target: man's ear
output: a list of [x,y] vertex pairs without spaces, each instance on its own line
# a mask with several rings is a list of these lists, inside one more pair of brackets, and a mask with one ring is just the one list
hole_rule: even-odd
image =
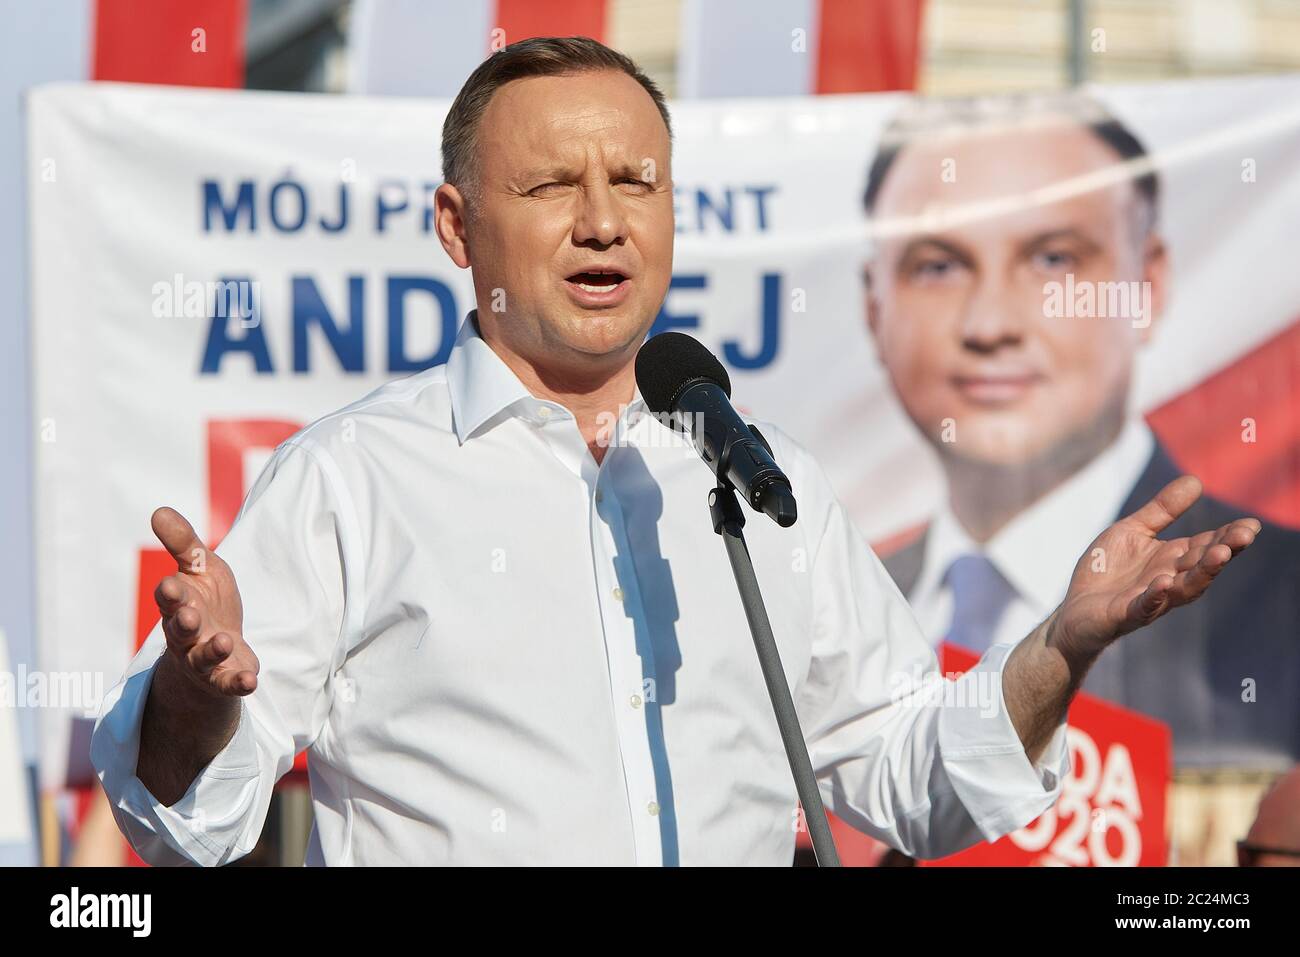
[[454,263],[461,268],[469,268],[470,260],[466,228],[467,216],[467,204],[464,196],[456,187],[448,183],[442,183],[435,192],[435,227],[442,246]]
[[879,347],[879,338],[880,306],[875,290],[875,284],[872,269],[872,264],[869,262],[864,265],[862,270],[864,315],[869,332],[873,340]]
[[1144,346],[1150,341],[1154,328],[1164,313],[1166,302],[1169,267],[1167,249],[1165,243],[1158,233],[1153,230],[1146,237],[1143,252],[1143,282],[1148,283],[1151,291],[1150,300],[1150,320],[1146,327],[1140,330],[1140,341]]

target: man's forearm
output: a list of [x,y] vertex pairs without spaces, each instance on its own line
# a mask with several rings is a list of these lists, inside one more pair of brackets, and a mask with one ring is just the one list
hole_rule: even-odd
[[1010,717],[1031,762],[1037,763],[1057,726],[1064,717],[1094,658],[1080,661],[1065,653],[1052,640],[1052,630],[1057,617],[1056,611],[1012,650],[1003,671],[1003,693]]
[[164,805],[171,806],[183,796],[195,778],[229,742],[237,730],[241,711],[239,698],[208,696],[194,688],[176,669],[169,654],[165,654],[158,660],[142,719],[136,775],[149,791]]

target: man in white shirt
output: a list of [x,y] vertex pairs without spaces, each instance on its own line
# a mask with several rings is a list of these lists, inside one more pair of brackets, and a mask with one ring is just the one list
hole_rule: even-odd
[[[1081,549],[1116,518],[1132,511],[1180,473],[1143,420],[1129,409],[1135,355],[1157,329],[1168,285],[1169,259],[1158,226],[1159,181],[1138,138],[1090,97],[1075,93],[918,101],[893,118],[870,170],[864,199],[878,235],[868,273],[868,320],[881,359],[904,409],[937,453],[947,478],[948,495],[921,536],[885,560],[932,642],[948,640],[980,652],[992,645],[1016,642],[1056,607]],[[1275,586],[1300,576],[1300,534],[1266,525],[1250,556],[1225,576],[1207,601],[1170,615],[1100,660],[1083,689],[1169,723],[1178,767],[1284,768],[1300,758],[1300,605],[1294,589]],[[1169,530],[1179,535],[1229,520],[1234,508],[1205,496]],[[1093,294],[1093,309],[1058,314],[1054,290]],[[1113,289],[1129,289],[1128,310],[1109,315]]]
[[[255,844],[275,780],[307,749],[315,814],[308,863],[789,864],[799,823],[792,781],[731,573],[706,513],[711,474],[640,401],[632,363],[669,287],[673,234],[669,118],[660,93],[632,62],[590,39],[525,40],[492,56],[469,79],[446,119],[436,225],[447,255],[472,272],[477,302],[446,365],[394,383],[310,426],[278,448],[217,554],[209,553],[179,513],[160,508],[152,524],[180,569],[156,589],[162,620],[107,701],[91,749],[118,822],[140,854],[154,863],[225,863]],[[1016,649],[995,649],[948,695],[909,608],[852,525],[814,460],[773,426],[761,423],[800,498],[800,522],[791,529],[750,521],[748,539],[823,796],[841,818],[914,856],[939,856],[1026,824],[1053,803],[1068,767],[1062,717],[1084,673],[1107,643],[1199,595],[1259,526],[1248,519],[1181,541],[1159,542],[1154,535],[1195,499],[1200,484],[1185,477],[1098,539],[1114,556],[1105,575],[1079,566],[1064,602]]]

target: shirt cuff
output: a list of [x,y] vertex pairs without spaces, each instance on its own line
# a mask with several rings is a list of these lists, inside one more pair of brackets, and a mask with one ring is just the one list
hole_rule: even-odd
[[976,666],[955,681],[940,711],[938,737],[944,769],[956,793],[986,840],[991,842],[1031,822],[1056,803],[1063,782],[1071,770],[1064,718],[1059,724],[1037,764],[1031,764],[1008,712],[1003,692],[1003,669],[1014,645],[994,645]]
[[246,704],[241,698],[239,723],[232,738],[191,783],[184,795],[170,807],[161,804],[136,775],[141,723],[156,665],[127,678],[107,696],[91,741],[91,757],[120,828],[138,853],[150,863],[191,863],[210,866],[223,863],[252,849],[237,847],[239,835],[256,798],[259,770],[256,745]]

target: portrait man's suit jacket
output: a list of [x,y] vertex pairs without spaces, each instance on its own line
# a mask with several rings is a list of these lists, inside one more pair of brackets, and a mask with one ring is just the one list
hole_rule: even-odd
[[[1167,722],[1173,731],[1176,766],[1276,769],[1300,759],[1300,532],[1265,523],[1255,543],[1225,569],[1202,600],[1169,613],[1146,628],[1120,640],[1105,651],[1085,680],[1084,691]],[[1160,537],[1169,539],[1216,527],[1251,513],[1205,495]],[[1182,473],[1159,443],[1117,518],[1135,511],[1170,481]],[[883,560],[901,591],[910,598],[923,564],[927,535],[923,535]]]

